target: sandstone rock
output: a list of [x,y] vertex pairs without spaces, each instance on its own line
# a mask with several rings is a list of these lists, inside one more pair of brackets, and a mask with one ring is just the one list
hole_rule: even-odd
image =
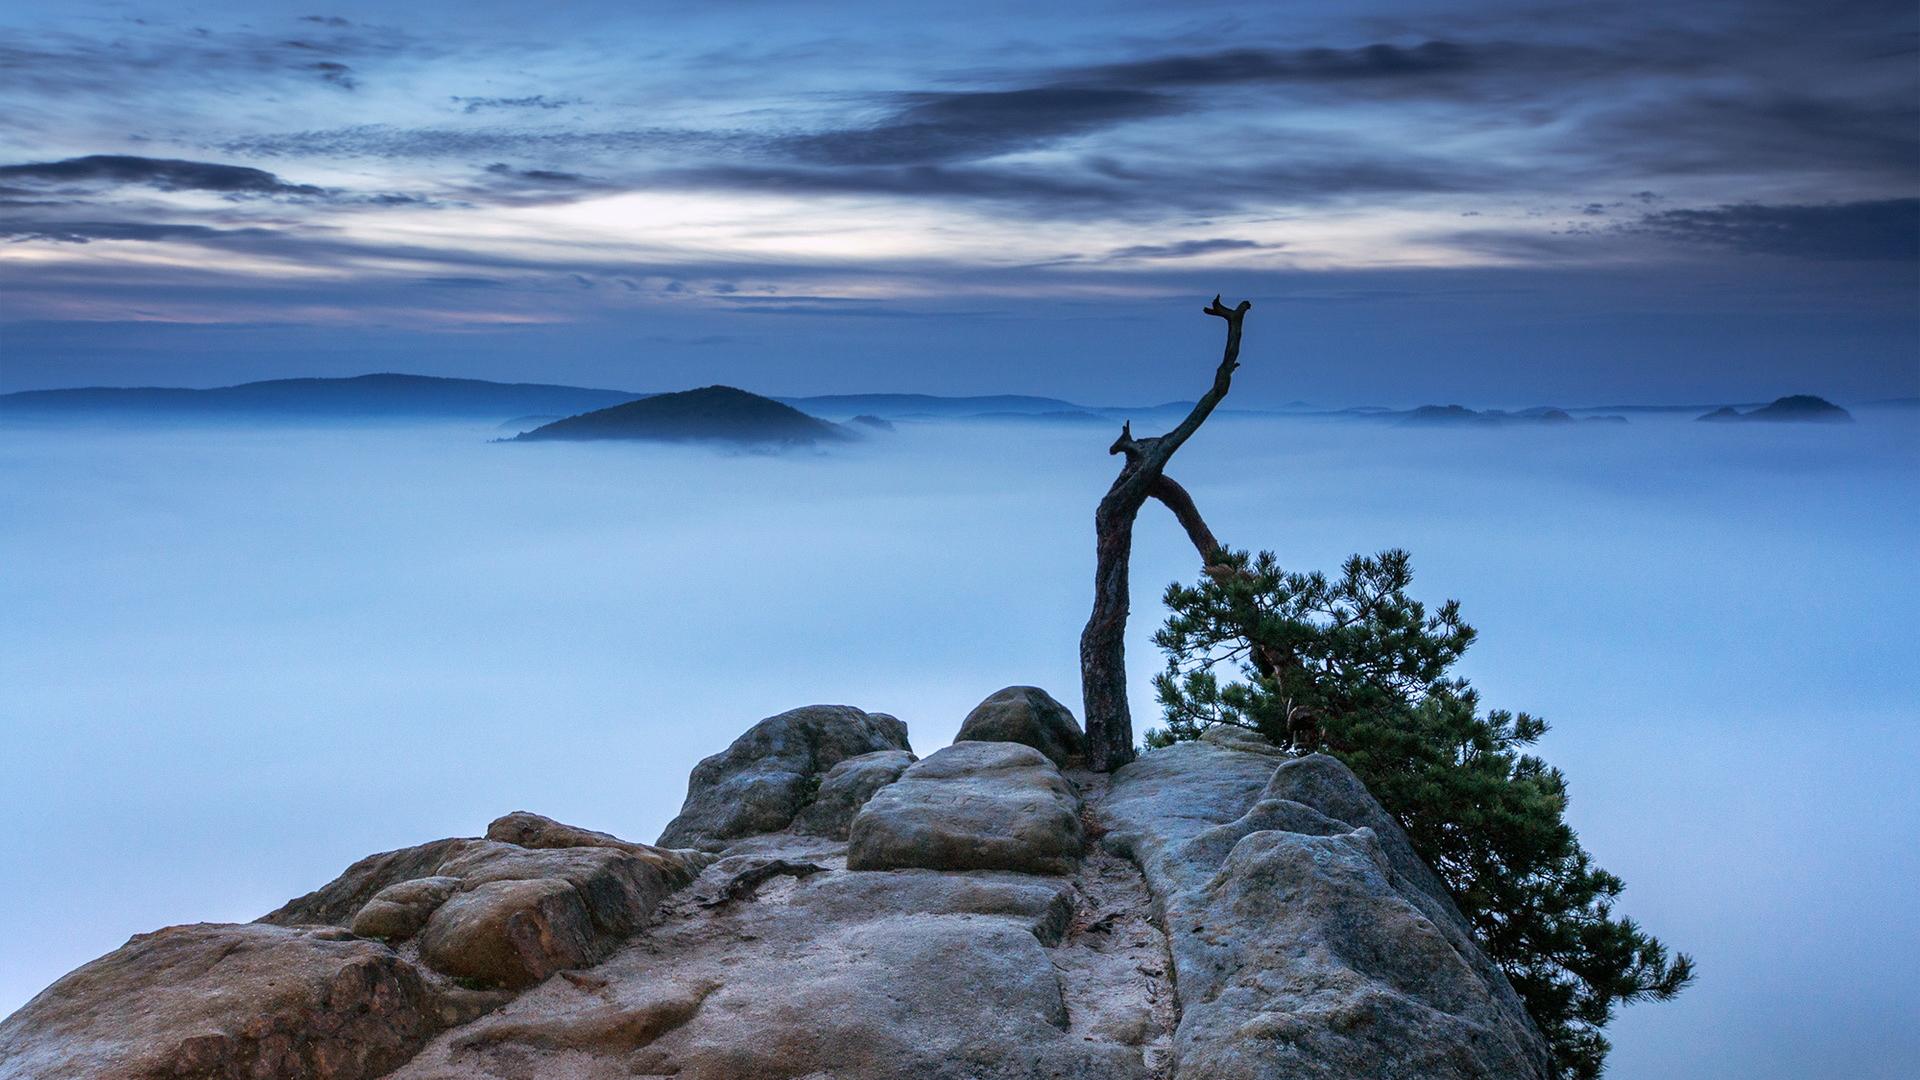
[[795,891],[791,903],[816,917],[824,925],[841,925],[887,915],[906,916],[920,914],[995,916],[1014,921],[1047,947],[1060,944],[1076,905],[1074,895],[1066,880],[992,871],[959,874],[920,870],[900,870],[885,874],[863,873],[834,874],[811,880]]
[[1065,767],[1085,755],[1085,736],[1071,712],[1042,689],[1030,686],[1009,686],[991,695],[974,708],[965,719],[955,741],[1015,742],[1038,749],[1059,766]]
[[596,956],[596,928],[579,891],[567,881],[551,878],[493,880],[452,897],[437,908],[420,934],[421,956],[437,969],[455,977],[515,989],[535,984],[559,970],[583,965]]
[[[668,834],[724,849],[724,857],[652,847],[517,811],[493,822],[485,839],[448,839],[372,857],[251,926],[178,927],[142,938],[61,980],[0,1027],[0,1080],[205,1077],[292,1080],[548,1080],[621,1077],[812,1080],[1538,1080],[1548,1075],[1543,1040],[1398,826],[1337,760],[1289,756],[1250,733],[1227,731],[1145,755],[1115,775],[1064,774],[1042,750],[1018,741],[964,740],[913,763],[898,721],[849,709],[815,708],[772,717],[696,770],[686,809]],[[1086,851],[1087,824],[1104,844]]]
[[1226,749],[1247,751],[1280,758],[1288,757],[1288,753],[1257,732],[1230,724],[1220,723],[1207,728],[1200,736],[1200,741]]
[[651,845],[626,841],[607,833],[570,826],[528,811],[516,811],[492,821],[486,833],[486,838],[528,848],[563,848],[598,847],[619,850],[635,856],[659,869],[663,874],[682,884],[713,860],[710,854],[691,849],[664,849]]
[[836,764],[826,773],[812,802],[799,814],[794,823],[795,831],[845,840],[854,816],[879,789],[895,781],[916,759],[910,752],[899,750],[884,750],[849,758]]
[[293,929],[261,924],[193,924],[136,936],[123,947],[68,974],[0,1024],[0,1078],[7,1080],[95,1080],[106,1077],[140,1080],[181,1077],[229,1080],[274,1077],[350,1080],[378,1076],[403,1063],[443,1024],[433,996],[417,971],[388,947],[332,929]]
[[905,725],[893,717],[849,707],[817,705],[792,710],[760,721],[721,753],[700,761],[690,777],[688,794],[680,813],[659,837],[660,846],[718,851],[737,838],[786,829],[806,804],[827,772],[842,760],[882,750],[910,751]]
[[[1396,825],[1341,763],[1321,755],[1279,763],[1265,752],[1193,743],[1151,752],[1115,774],[1105,808],[1113,825],[1106,842],[1138,860],[1165,920],[1183,1008],[1175,1039],[1176,1077],[1215,1080],[1373,1078],[1545,1077],[1550,1074],[1545,1047],[1509,985],[1473,941],[1437,881],[1417,859]],[[1169,813],[1182,776],[1193,776],[1196,798],[1177,818]],[[1264,771],[1269,780],[1255,789],[1251,781]]]
[[692,881],[710,855],[661,849],[562,824],[530,813],[518,812],[494,821],[489,834],[515,837],[529,844],[488,839],[449,839],[363,859],[334,881],[261,919],[275,925],[327,924],[352,927],[354,932],[398,942],[419,936],[421,959],[437,972],[482,985],[521,988],[560,970],[596,961],[642,926],[663,898]]
[[896,782],[880,789],[856,816],[851,827],[847,866],[857,870],[884,870],[914,867],[942,870],[1006,870],[1052,874],[1071,873],[1085,845],[1078,797],[1056,767],[1040,751],[1012,742],[956,742],[908,768]]
[[449,855],[479,841],[468,839],[451,838],[369,856],[354,863],[336,879],[319,889],[290,901],[257,921],[284,926],[313,925],[346,926],[376,893],[398,882],[433,876]]
[[395,883],[375,894],[353,917],[350,927],[354,935],[396,942],[410,939],[423,927],[434,911],[460,887],[460,879],[448,876],[436,876]]
[[[1075,1025],[1074,988],[1056,957],[1077,950],[1061,941],[1076,890],[1068,880],[1002,872],[946,873],[922,870],[875,873],[832,869],[766,881],[756,893],[719,906],[695,901],[764,857],[734,856],[710,868],[655,927],[592,972],[593,980],[551,979],[493,1015],[438,1038],[391,1080],[494,1080],[571,1076],[671,1076],[683,1080],[734,1080],[751,1077],[851,1080],[1149,1080],[1144,1042],[1152,1027],[1137,1025],[1123,1037],[1097,1036]],[[1136,972],[1142,953],[1123,952],[1111,958],[1113,971]]]

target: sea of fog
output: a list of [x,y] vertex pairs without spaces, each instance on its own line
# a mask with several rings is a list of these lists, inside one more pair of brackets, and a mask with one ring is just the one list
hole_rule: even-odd
[[[759,718],[802,703],[848,703],[900,715],[922,754],[947,743],[972,703],[1006,683],[1038,683],[1077,706],[1076,639],[1090,599],[1092,506],[1114,473],[1106,427],[1011,422],[922,424],[834,452],[760,455],[628,444],[493,444],[490,426],[0,427],[0,722],[10,825],[0,836],[0,1014],[69,969],[164,923],[252,919],[372,852],[480,830],[513,808],[650,841],[679,806],[689,768]],[[1700,983],[1675,1004],[1629,1008],[1615,1026],[1617,1080],[1910,1077],[1920,1056],[1920,950],[1915,633],[1920,413],[1867,412],[1851,427],[1705,425],[1661,416],[1567,428],[1411,429],[1330,420],[1215,418],[1174,463],[1224,542],[1276,550],[1292,567],[1331,567],[1349,552],[1410,548],[1422,597],[1459,597],[1482,637],[1464,665],[1491,705],[1535,710],[1555,725],[1541,751],[1572,777],[1572,818],[1599,861],[1628,880],[1624,909],[1700,960]],[[1171,517],[1149,505],[1138,533],[1130,668],[1139,720],[1151,719],[1160,589],[1198,569]]]

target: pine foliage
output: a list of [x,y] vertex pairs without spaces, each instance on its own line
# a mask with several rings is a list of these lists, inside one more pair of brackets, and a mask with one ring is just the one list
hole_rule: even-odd
[[1478,695],[1466,682],[1447,673],[1476,637],[1452,599],[1432,611],[1406,593],[1413,576],[1406,551],[1347,559],[1338,577],[1284,571],[1271,553],[1220,552],[1199,584],[1170,586],[1164,598],[1172,614],[1155,639],[1168,656],[1168,668],[1155,680],[1167,727],[1147,733],[1148,745],[1163,746],[1224,723],[1251,729],[1296,752],[1327,751],[1345,762],[1405,828],[1416,850],[1443,879],[1489,955],[1502,967],[1551,1044],[1561,1077],[1577,1080],[1599,1076],[1609,1047],[1602,1031],[1622,1003],[1672,998],[1694,977],[1691,957],[1675,954],[1614,909],[1624,883],[1594,864],[1563,817],[1569,800],[1564,775],[1524,750],[1546,733],[1546,722],[1525,713],[1481,710]]

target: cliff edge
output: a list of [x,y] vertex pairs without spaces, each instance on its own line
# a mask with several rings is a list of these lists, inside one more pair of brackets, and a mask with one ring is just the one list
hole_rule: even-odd
[[843,706],[810,706],[765,719],[694,770],[685,804],[656,847],[516,812],[493,822],[484,837],[441,840],[360,860],[334,881],[249,924],[194,924],[149,933],[60,979],[0,1025],[0,1080],[84,1078],[598,1078],[923,1080],[1549,1077],[1546,1047],[1499,970],[1481,953],[1439,882],[1352,773],[1331,757],[1289,757],[1251,735],[1229,732],[1148,754],[1108,777],[1079,769],[1082,735],[1071,713],[1037,687],[1010,687],[981,703],[951,745],[917,760],[897,718]]

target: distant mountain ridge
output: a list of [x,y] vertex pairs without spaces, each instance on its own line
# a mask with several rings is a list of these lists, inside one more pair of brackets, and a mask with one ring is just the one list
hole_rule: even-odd
[[[142,417],[200,420],[257,416],[322,419],[441,418],[503,422],[518,418],[569,417],[661,395],[654,393],[542,383],[515,383],[394,373],[277,379],[214,388],[88,387],[22,391],[0,394],[0,416],[41,418]],[[888,420],[962,420],[985,419],[1087,423],[1097,418],[1151,422],[1161,415],[1184,414],[1191,402],[1125,406],[1090,406],[1059,398],[1019,394],[953,396],[907,393],[764,396],[817,418],[847,421],[860,414]],[[1745,419],[1812,419],[1787,403],[1804,399],[1847,414],[1843,409],[1807,394],[1769,404],[1687,405],[1545,406],[1513,411],[1432,405],[1411,409],[1365,406],[1341,409],[1317,408],[1296,400],[1277,407],[1222,410],[1221,416],[1288,416],[1300,418],[1401,420],[1411,423],[1490,425],[1548,423],[1594,418],[1621,422],[1622,416],[1593,414],[1731,412]],[[1868,404],[1895,407],[1912,405],[1911,398]]]
[[270,380],[209,389],[141,387],[97,387],[29,391],[0,395],[0,413],[58,415],[240,416],[254,414],[313,417],[420,417],[503,418],[530,414],[565,415],[607,407],[643,396],[632,392],[548,384],[516,383],[385,373],[343,378],[301,378]]

